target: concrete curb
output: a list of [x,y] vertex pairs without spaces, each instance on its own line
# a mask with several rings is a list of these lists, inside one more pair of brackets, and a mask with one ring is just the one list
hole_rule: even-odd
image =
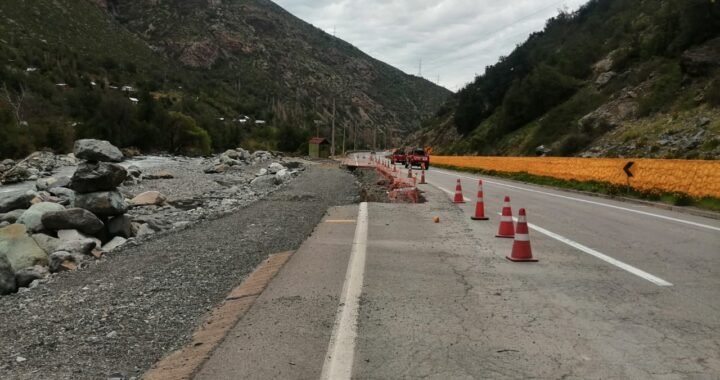
[[222,343],[229,332],[253,305],[255,301],[290,258],[294,252],[282,252],[270,256],[236,288],[232,290],[223,303],[217,306],[210,311],[201,326],[193,333],[192,340],[184,347],[170,354],[157,363],[141,377],[145,380],[190,380],[210,357],[214,350]]

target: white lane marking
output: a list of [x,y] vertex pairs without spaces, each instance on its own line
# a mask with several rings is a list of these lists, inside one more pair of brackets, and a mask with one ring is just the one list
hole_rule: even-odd
[[359,310],[359,303],[362,290],[366,259],[368,228],[368,204],[364,202],[360,204],[354,239],[338,310],[335,323],[331,337],[321,376],[321,380],[343,380],[351,378],[353,366],[355,343],[357,335],[357,322]]
[[[443,188],[436,184],[426,181],[427,183],[432,185],[441,190],[454,197],[455,196],[455,192],[454,191],[450,191]],[[467,202],[471,201],[469,198],[465,197],[462,198]]]
[[[673,286],[673,284],[660,278],[611,257],[579,243],[557,234],[533,224],[528,223],[529,228],[568,245],[590,255],[631,273],[655,284],[659,286]],[[435,184],[431,183],[435,187],[453,196],[454,192],[450,191]],[[518,218],[512,217],[513,221],[517,222]],[[502,213],[498,213],[498,215],[502,215]]]
[[[657,285],[666,287],[673,286],[673,284],[669,282],[651,274],[597,251],[560,235],[552,232],[533,224],[528,223],[528,227],[533,230],[559,241],[588,254],[626,271],[653,283]],[[517,222],[518,218],[513,217],[513,221]]]
[[[591,201],[578,198],[560,195],[521,187],[483,179],[483,182],[496,185],[539,194],[586,203],[634,213],[654,217],[661,219],[694,226],[717,231],[720,231],[720,227],[712,226],[690,221],[666,216],[643,211],[631,209],[599,202]],[[476,180],[479,178],[470,177],[436,169],[431,171],[451,176],[457,176],[463,178]]]

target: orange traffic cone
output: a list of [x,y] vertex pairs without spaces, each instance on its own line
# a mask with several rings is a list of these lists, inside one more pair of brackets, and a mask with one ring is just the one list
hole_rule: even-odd
[[501,223],[500,221],[499,231],[496,237],[501,238],[515,238],[514,224],[512,216],[512,211],[510,201],[510,197],[506,196],[504,200],[504,205],[502,210]]
[[533,258],[529,236],[529,231],[527,222],[526,211],[525,209],[520,209],[519,214],[516,233],[511,255],[506,257],[509,260],[515,262],[537,262],[537,259]]
[[463,194],[462,193],[462,189],[461,180],[457,179],[456,189],[455,193],[454,202],[456,204],[461,204],[465,203]]
[[393,172],[397,172],[397,165],[393,165]]
[[422,169],[421,176],[420,184],[426,184],[425,171],[426,170]]
[[412,168],[411,166],[408,170],[408,178],[413,178]]
[[479,180],[478,194],[477,196],[478,198],[475,211],[475,216],[471,217],[472,220],[489,220],[489,218],[485,216],[484,203],[483,183],[482,180]]

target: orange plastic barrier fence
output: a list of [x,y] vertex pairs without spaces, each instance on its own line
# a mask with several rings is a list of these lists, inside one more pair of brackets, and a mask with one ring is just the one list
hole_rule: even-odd
[[431,162],[435,164],[512,173],[525,172],[533,175],[544,176],[567,180],[590,181],[600,181],[620,185],[624,185],[628,183],[628,178],[623,169],[629,162],[635,162],[631,169],[633,176],[629,182],[633,188],[644,191],[656,191],[684,193],[696,197],[710,196],[720,198],[720,161],[684,160],[626,159],[618,159],[531,157],[470,157],[432,156]]

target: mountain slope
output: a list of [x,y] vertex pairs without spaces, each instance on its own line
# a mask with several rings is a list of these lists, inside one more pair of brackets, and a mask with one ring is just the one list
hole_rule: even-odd
[[[444,102],[451,92],[424,80],[404,73],[370,57],[352,46],[298,19],[270,1],[172,0],[135,1],[125,0],[10,0],[0,3],[0,29],[4,35],[0,58],[8,58],[0,74],[0,80],[7,84],[10,101],[26,92],[23,116],[15,119],[12,102],[0,100],[0,124],[7,143],[0,143],[0,155],[14,155],[44,146],[64,150],[70,137],[89,136],[107,138],[120,145],[176,151],[204,151],[208,142],[216,150],[244,144],[251,148],[296,150],[315,129],[317,119],[322,134],[328,134],[334,100],[338,127],[360,126],[358,140],[366,146],[371,140],[373,126],[400,136],[418,128],[421,120]],[[234,122],[242,115],[269,122],[262,128]],[[167,131],[179,129],[177,142],[166,139]],[[132,86],[133,92],[119,91],[122,86]],[[63,138],[39,138],[52,133]],[[129,98],[138,99],[137,107]]]
[[494,155],[531,155],[538,154],[604,156],[689,157],[720,158],[720,110],[720,39],[720,3],[712,0],[592,0],[574,13],[562,13],[548,22],[544,30],[535,34],[453,97],[432,118],[425,121],[423,130],[412,136],[415,141],[435,147],[435,152]]

